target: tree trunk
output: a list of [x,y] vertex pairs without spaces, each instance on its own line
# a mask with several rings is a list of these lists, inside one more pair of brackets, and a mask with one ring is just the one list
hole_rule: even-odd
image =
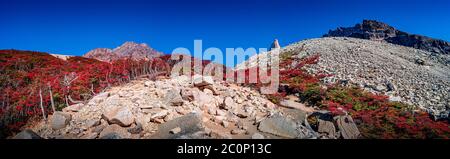
[[65,97],[65,101],[67,108],[69,106],[67,94]]
[[40,87],[39,91],[40,101],[40,105],[42,113],[44,120],[45,121],[47,121],[47,119],[45,115],[45,111],[43,105],[42,91]]
[[92,83],[91,86],[91,92],[94,97],[96,94],[94,91],[94,88]]
[[51,86],[49,84],[49,92],[51,104],[53,112],[56,112],[55,105],[54,107],[54,102],[52,92]]

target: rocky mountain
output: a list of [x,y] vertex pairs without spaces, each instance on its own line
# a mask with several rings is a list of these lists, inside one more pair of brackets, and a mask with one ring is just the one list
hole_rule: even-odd
[[[350,85],[359,87],[371,92],[384,94],[390,97],[390,101],[400,101],[405,102],[423,109],[438,118],[448,118],[450,110],[450,96],[448,92],[450,91],[450,66],[448,62],[450,58],[449,54],[441,54],[437,55],[430,52],[383,42],[370,40],[342,37],[334,37],[330,38],[322,38],[306,40],[281,48],[279,55],[272,52],[264,53],[270,56],[279,56],[281,60],[287,57],[291,57],[302,58],[313,55],[320,55],[318,63],[308,68],[310,72],[316,73],[321,72],[333,75],[323,79],[324,83],[344,82]],[[257,66],[257,61],[268,60],[261,58],[263,54],[249,58],[249,67]],[[237,65],[236,69],[244,69],[244,63]]]
[[434,53],[443,54],[450,54],[450,43],[445,41],[431,38],[425,36],[412,34],[401,31],[387,24],[380,22],[372,20],[363,20],[362,24],[357,24],[353,27],[340,27],[335,30],[331,30],[326,34],[322,37],[349,37],[365,39],[373,40],[384,41],[391,43],[423,50]]
[[110,62],[110,61],[122,58],[129,58],[134,60],[147,59],[147,60],[156,57],[163,55],[163,53],[159,52],[154,49],[149,47],[147,44],[143,43],[140,44],[132,42],[125,42],[125,43],[118,47],[114,49],[102,48],[98,48],[90,51],[84,55],[82,56],[84,57],[98,59],[98,60]]

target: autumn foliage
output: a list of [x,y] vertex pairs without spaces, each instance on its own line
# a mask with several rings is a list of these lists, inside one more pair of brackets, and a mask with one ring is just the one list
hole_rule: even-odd
[[[2,131],[0,137],[3,138],[11,132],[19,129],[31,117],[43,115],[40,106],[40,96],[42,96],[44,116],[52,113],[54,108],[59,111],[66,106],[82,101],[87,100],[94,95],[103,91],[110,86],[121,84],[137,78],[161,75],[168,75],[171,66],[162,59],[158,58],[148,61],[143,60],[137,61],[126,59],[117,60],[109,63],[87,58],[79,57],[70,57],[66,61],[45,53],[27,51],[7,50],[0,50],[0,57],[0,127]],[[53,106],[50,102],[53,98]]]

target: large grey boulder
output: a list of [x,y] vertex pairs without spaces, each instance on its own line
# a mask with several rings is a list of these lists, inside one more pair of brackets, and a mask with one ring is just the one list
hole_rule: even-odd
[[107,110],[104,114],[103,112],[102,117],[110,124],[117,124],[124,127],[127,127],[134,123],[135,119],[130,109],[126,107],[117,107],[110,110]]
[[320,119],[319,120],[318,127],[318,131],[319,133],[323,133],[329,138],[334,138],[336,135],[336,130],[334,125],[333,122]]
[[131,137],[131,133],[128,132],[127,129],[115,124],[111,124],[113,125],[108,125],[107,127],[103,129],[99,136],[100,139],[120,139],[129,138]]
[[360,134],[360,132],[357,127],[350,115],[346,115],[344,116],[339,116],[335,117],[336,122],[339,129],[341,133],[341,136],[345,139],[355,139],[359,138]]
[[[150,138],[163,139],[169,139],[178,138],[181,136],[195,133],[204,130],[204,127],[202,121],[202,116],[198,113],[190,113],[183,116],[179,117],[167,122],[160,125],[157,132]],[[178,133],[173,133],[173,129],[179,129],[181,130],[176,132]]]
[[72,117],[71,118],[71,114],[66,113],[57,111],[52,116],[50,120],[50,125],[52,129],[57,130],[64,128],[68,125]]
[[179,106],[183,105],[184,102],[180,93],[180,90],[175,88],[174,88],[170,90],[165,94],[165,96],[163,100],[165,104],[172,106]]
[[263,120],[259,123],[258,130],[268,133],[287,138],[294,138],[298,137],[299,133],[296,129],[296,123],[290,119],[286,117],[281,115],[280,113],[277,113],[272,116]]

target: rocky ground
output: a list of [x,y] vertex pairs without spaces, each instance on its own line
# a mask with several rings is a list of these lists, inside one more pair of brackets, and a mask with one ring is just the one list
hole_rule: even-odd
[[[248,88],[226,83],[214,81],[211,77],[196,75],[191,79],[185,75],[173,78],[159,78],[155,81],[145,79],[134,81],[123,86],[114,87],[84,103],[77,104],[67,107],[61,112],[56,112],[50,116],[47,122],[43,121],[30,127],[15,136],[15,138],[33,138],[62,139],[71,138],[94,139],[106,139],[129,138],[137,139],[166,138],[250,138],[254,139],[273,138],[359,138],[359,131],[349,116],[321,121],[318,128],[312,129],[307,120],[307,116],[321,114],[313,109],[292,100],[283,101],[284,107],[278,107],[257,92]],[[344,119],[344,122],[338,122]]]
[[[341,37],[336,37],[332,38],[320,38],[307,40],[292,44],[280,49],[281,56],[280,60],[284,56],[303,57],[315,54],[320,54],[320,59],[318,64],[307,69],[312,72],[325,71],[323,72],[335,75],[324,79],[325,83],[341,82],[345,84],[358,86],[372,92],[385,94],[389,96],[391,101],[401,101],[423,109],[438,118],[448,118],[450,110],[450,55],[433,53],[408,47],[382,42],[361,39]],[[259,56],[255,56],[250,58],[249,62],[250,66],[255,66]],[[236,68],[240,69],[244,68],[243,63]],[[269,52],[271,55],[276,53]]]

